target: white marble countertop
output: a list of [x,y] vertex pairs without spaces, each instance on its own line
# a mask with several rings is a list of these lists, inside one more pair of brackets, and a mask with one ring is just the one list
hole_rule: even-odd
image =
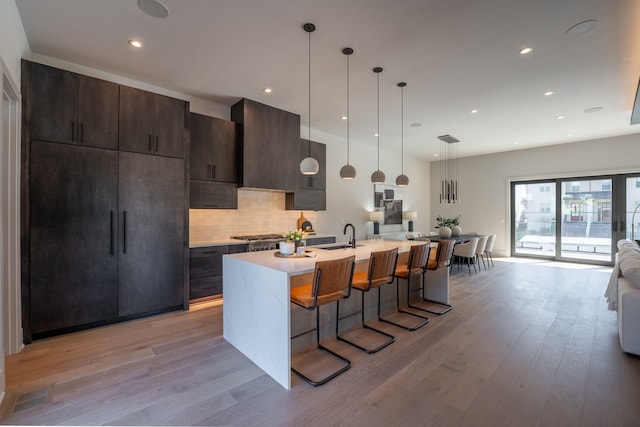
[[[285,273],[289,276],[298,275],[313,272],[316,261],[338,259],[354,254],[356,255],[356,262],[365,262],[369,260],[371,252],[398,248],[400,253],[409,252],[411,245],[424,244],[427,242],[405,241],[366,240],[357,242],[358,247],[333,250],[329,250],[316,247],[311,247],[307,250],[311,250],[315,257],[291,258],[275,257],[276,250],[250,252],[224,255],[224,257],[232,257],[244,261]],[[338,243],[330,245],[323,245],[324,247],[329,246],[341,246],[345,243]]]

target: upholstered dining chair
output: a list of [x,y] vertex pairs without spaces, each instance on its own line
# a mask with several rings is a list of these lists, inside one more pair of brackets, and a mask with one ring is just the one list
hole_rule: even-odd
[[496,234],[491,234],[488,239],[485,248],[484,252],[487,257],[487,264],[489,263],[489,259],[491,261],[491,265],[494,266],[492,255],[493,246],[494,246],[496,238]]
[[[342,317],[340,317],[340,304],[337,305],[338,312],[337,317],[338,327],[336,333],[337,339],[350,344],[361,350],[371,354],[377,352],[386,347],[395,341],[395,337],[385,332],[375,328],[365,323],[365,294],[371,290],[393,282],[398,256],[398,249],[394,248],[388,250],[372,252],[370,256],[368,270],[365,272],[358,272],[354,273],[352,281],[352,288],[362,292],[361,305],[361,310]],[[366,347],[340,335],[339,330],[339,322],[342,320],[361,313],[361,327],[384,337],[385,341],[375,347]]]
[[[471,274],[471,268],[470,270],[471,263],[475,260],[476,252],[476,246],[477,248],[479,238],[475,237],[465,242],[457,244],[454,249],[453,256],[458,258],[458,269],[460,269],[460,259],[466,259],[467,265],[469,270],[469,274]],[[477,273],[476,264],[474,261],[474,269]]]
[[478,238],[478,243],[476,249],[475,263],[477,264],[479,270],[480,268],[480,260],[482,260],[482,264],[485,268],[486,271],[487,267],[483,255],[485,250],[486,244],[488,240],[489,236],[487,235],[483,235]]
[[355,255],[335,260],[321,261],[316,262],[313,275],[312,283],[292,288],[290,294],[291,302],[307,310],[316,311],[316,322],[315,327],[292,337],[294,339],[315,331],[317,348],[341,361],[341,367],[323,378],[316,380],[310,378],[299,369],[292,366],[291,370],[309,384],[316,386],[324,384],[350,368],[351,362],[345,357],[327,348],[320,343],[320,320],[319,307],[328,304],[335,302],[337,307],[339,300],[350,297],[352,279],[355,262]]

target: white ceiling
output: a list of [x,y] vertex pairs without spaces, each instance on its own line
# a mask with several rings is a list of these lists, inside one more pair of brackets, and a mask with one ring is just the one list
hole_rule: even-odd
[[[405,153],[431,160],[440,151],[438,135],[449,134],[460,139],[460,155],[465,156],[627,134],[640,132],[640,127],[629,124],[639,76],[640,52],[639,2],[631,0],[161,0],[171,12],[165,20],[145,15],[133,0],[16,0],[32,52],[76,63],[227,105],[245,97],[300,114],[304,127],[308,121],[308,35],[301,27],[307,21],[318,27],[311,37],[311,139],[315,130],[346,138],[346,123],[339,118],[346,113],[346,58],[341,49],[351,47],[356,52],[350,57],[351,83],[350,139],[374,145],[377,122],[377,75],[371,71],[376,65],[385,68],[380,75],[380,146],[400,151],[401,109],[399,82],[404,80],[404,135]],[[597,28],[583,36],[568,37],[565,31],[581,21],[598,19]],[[139,37],[145,47],[135,51],[126,41]],[[533,46],[533,52],[525,56],[518,54],[520,47]],[[584,113],[591,107],[604,107],[599,113]],[[269,96],[261,90],[266,87],[274,88]],[[542,96],[548,89],[556,92],[551,96]],[[422,123],[422,127],[410,127],[410,123]]]

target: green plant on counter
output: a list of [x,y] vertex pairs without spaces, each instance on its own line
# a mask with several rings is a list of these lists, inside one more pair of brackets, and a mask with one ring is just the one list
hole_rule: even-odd
[[306,233],[304,233],[301,229],[296,229],[298,230],[289,231],[286,235],[285,233],[284,237],[287,242],[299,242],[303,239],[306,238]]
[[437,227],[435,228],[446,227],[458,226],[460,225],[460,221],[461,215],[456,216],[458,217],[450,218],[445,218],[439,215],[436,217]]

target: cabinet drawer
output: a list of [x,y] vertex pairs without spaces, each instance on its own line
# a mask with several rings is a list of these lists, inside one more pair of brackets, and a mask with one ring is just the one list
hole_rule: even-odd
[[222,256],[228,252],[228,246],[222,246],[218,247],[194,248],[190,249],[190,276],[195,279],[222,274]]
[[248,245],[246,244],[240,244],[236,245],[229,245],[228,247],[229,249],[228,254],[248,252]]
[[195,299],[210,296],[222,294],[222,276],[218,275],[219,276],[215,276],[197,279],[190,279],[190,299]]

